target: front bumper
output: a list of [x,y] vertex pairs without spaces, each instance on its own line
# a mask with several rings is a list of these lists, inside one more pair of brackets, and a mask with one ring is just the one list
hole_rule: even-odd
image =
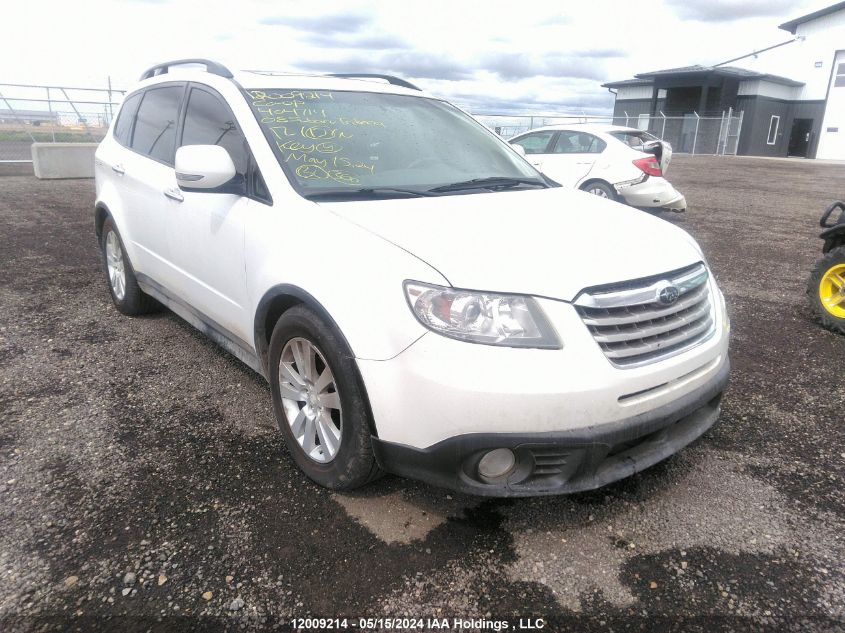
[[[570,493],[594,489],[639,472],[672,455],[707,431],[717,421],[722,393],[728,383],[729,363],[726,359],[709,380],[678,399],[630,418],[601,425],[560,431],[533,433],[474,433],[455,436],[423,449],[373,438],[374,451],[380,466],[388,472],[424,481],[434,485],[483,496],[532,496]],[[509,448],[515,453],[516,465],[508,475],[497,481],[485,481],[478,473],[478,464],[485,453],[496,448]]]

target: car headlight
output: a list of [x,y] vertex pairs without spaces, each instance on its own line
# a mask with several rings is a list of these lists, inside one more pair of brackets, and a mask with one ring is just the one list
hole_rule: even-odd
[[531,297],[462,290],[410,281],[406,281],[404,285],[406,297],[415,316],[424,326],[444,336],[476,343],[514,347],[553,349],[561,349],[561,343],[538,304]]

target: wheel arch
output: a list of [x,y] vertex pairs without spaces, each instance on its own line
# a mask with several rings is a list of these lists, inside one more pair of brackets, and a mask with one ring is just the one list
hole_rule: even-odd
[[94,211],[95,213],[95,232],[98,242],[99,242],[102,236],[102,230],[107,218],[111,216],[111,213],[107,205],[101,201],[95,203]]
[[583,182],[578,185],[578,189],[585,191],[588,186],[595,183],[600,183],[610,188],[614,193],[617,197],[619,195],[614,185],[602,178],[596,177],[590,177]]
[[356,362],[349,342],[340,327],[325,307],[312,295],[300,287],[290,284],[278,284],[265,292],[257,306],[254,321],[254,334],[256,354],[265,376],[270,377],[269,362],[269,345],[273,330],[279,318],[288,310],[298,305],[303,305],[315,311],[337,335],[342,341],[353,362],[355,374],[354,378],[358,383],[363,395],[373,436],[378,437],[377,430],[364,381]]

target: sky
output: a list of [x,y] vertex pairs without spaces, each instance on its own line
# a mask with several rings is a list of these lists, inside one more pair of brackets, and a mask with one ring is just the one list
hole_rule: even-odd
[[357,1],[219,0],[42,0],[36,5],[18,1],[5,6],[0,24],[0,83],[104,87],[110,77],[114,87],[130,88],[144,69],[165,60],[192,57],[214,58],[232,68],[309,72],[375,72],[399,75],[478,114],[573,113],[601,114],[612,109],[613,97],[601,83],[633,77],[635,73],[694,64],[715,64],[792,38],[777,25],[831,4],[833,0],[691,0],[587,1],[363,0]]

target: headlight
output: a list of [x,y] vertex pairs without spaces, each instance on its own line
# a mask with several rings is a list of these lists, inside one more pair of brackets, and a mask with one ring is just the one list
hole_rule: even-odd
[[409,281],[404,284],[406,296],[413,313],[424,326],[444,336],[471,342],[512,347],[559,349],[561,345],[554,331],[536,301],[530,297],[461,290]]

